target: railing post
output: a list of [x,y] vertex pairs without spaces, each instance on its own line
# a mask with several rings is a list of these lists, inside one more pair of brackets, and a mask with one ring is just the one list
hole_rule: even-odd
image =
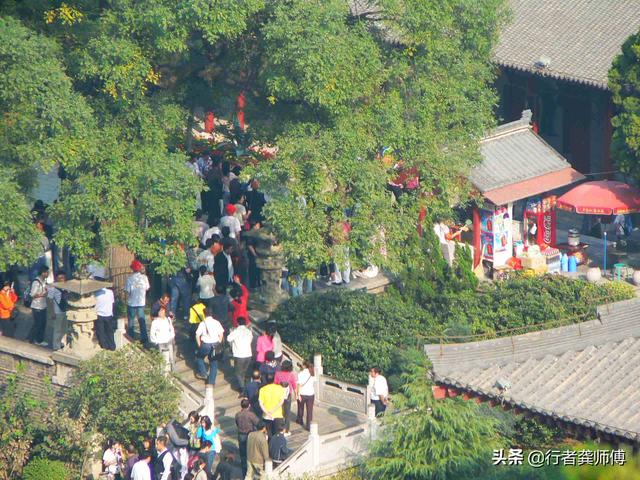
[[322,386],[321,378],[323,374],[322,355],[316,352],[313,359],[314,367],[314,371],[316,379],[316,398],[321,399],[321,384]]
[[368,404],[368,416],[369,428],[370,440],[374,440],[377,438],[378,422],[375,413],[375,406],[372,404]]
[[126,321],[124,317],[118,317],[117,320],[117,328],[114,333],[114,340],[116,349],[121,349],[124,345],[124,337],[126,333]]
[[311,444],[312,456],[313,472],[317,471],[320,464],[320,439],[318,426],[318,422],[311,422],[310,427],[310,432],[309,439]]
[[215,412],[214,397],[213,393],[214,386],[207,384],[205,387],[205,395],[204,402],[203,415],[208,415],[213,423],[215,416]]
[[273,475],[273,465],[272,460],[266,460],[265,463],[265,472],[267,479],[271,480],[276,478]]

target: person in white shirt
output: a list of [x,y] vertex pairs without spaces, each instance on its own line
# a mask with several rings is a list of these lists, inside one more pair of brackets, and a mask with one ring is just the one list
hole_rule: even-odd
[[[224,337],[224,329],[220,322],[213,317],[211,308],[207,307],[205,310],[205,317],[203,321],[199,323],[195,334],[197,346],[196,357],[196,377],[205,380],[207,384],[215,385],[217,373],[217,368],[216,349],[221,347]],[[207,376],[205,361],[205,357],[209,359],[209,371]]]
[[152,456],[150,451],[144,451],[139,454],[139,458],[137,462],[133,465],[130,476],[131,480],[151,480],[151,471],[149,466]]
[[449,227],[442,221],[438,221],[440,222],[435,223],[433,227],[435,233],[441,244],[446,244],[448,241],[446,237],[450,232],[450,231]]
[[96,335],[101,348],[108,350],[116,350],[114,335],[116,328],[113,312],[115,301],[113,291],[108,288],[104,288],[95,293],[96,304],[95,306],[97,317],[95,324]]
[[143,273],[143,264],[137,260],[131,262],[131,268],[133,272],[127,279],[125,283],[125,290],[128,296],[127,305],[127,315],[128,319],[127,334],[133,339],[135,338],[134,323],[136,316],[138,320],[140,331],[140,339],[143,344],[148,342],[146,323],[144,312],[144,308],[146,303],[146,292],[149,290],[150,286],[147,276]]
[[121,475],[123,463],[122,448],[119,443],[112,440],[108,440],[107,445],[102,458],[104,469],[108,480],[114,480]]
[[171,319],[166,316],[166,307],[161,307],[158,312],[158,316],[152,320],[150,331],[150,338],[151,342],[157,345],[165,361],[167,372],[174,369],[174,363],[173,342],[175,338],[175,331]]
[[215,218],[212,223],[216,222],[210,228],[206,229],[200,238],[201,245],[206,245],[207,241],[208,240],[214,236],[212,235],[217,235],[218,237],[222,237],[221,229],[218,225],[219,221]]
[[380,373],[380,369],[377,367],[372,367],[369,373],[369,385],[371,402],[374,404],[376,416],[382,416],[387,408],[389,392],[386,378]]
[[199,289],[199,299],[206,301],[203,303],[208,303],[207,301],[213,297],[215,293],[215,278],[212,271],[208,271],[207,267],[201,265],[200,269],[200,275],[196,283],[196,284]]
[[196,259],[196,263],[199,271],[200,267],[205,266],[209,272],[214,270],[215,258],[214,248],[215,244],[219,241],[219,235],[214,236],[206,241],[205,249],[199,253]]
[[239,235],[241,231],[241,225],[237,218],[234,216],[236,212],[236,207],[232,204],[228,204],[225,208],[226,215],[221,218],[219,226],[221,230],[225,226],[229,228],[230,232],[229,237],[235,239],[237,235]]
[[[66,337],[67,325],[65,308],[66,310],[66,301],[65,294],[59,289],[53,286],[49,286],[47,293],[47,298],[50,300],[52,308],[48,309],[52,314],[50,319],[52,323],[52,334],[51,345],[53,350],[57,350],[61,349],[63,345],[63,341]],[[56,276],[56,282],[65,282],[66,278],[65,274],[61,273]]]
[[313,364],[309,361],[305,361],[303,370],[298,374],[297,381],[297,391],[296,395],[297,399],[297,417],[296,422],[302,426],[305,407],[307,411],[306,416],[306,429],[310,430],[310,425],[313,419],[313,410],[315,395],[315,373]]
[[49,267],[41,265],[38,269],[38,275],[32,282],[29,291],[32,301],[30,307],[32,311],[33,319],[33,324],[28,337],[31,342],[42,347],[48,345],[44,338],[46,329],[47,315],[47,303],[48,289],[46,281],[49,275]]
[[234,328],[228,335],[227,340],[231,345],[234,362],[234,371],[240,393],[244,390],[247,375],[253,359],[252,345],[253,341],[253,333],[246,325],[246,318],[242,317],[237,317],[238,327]]

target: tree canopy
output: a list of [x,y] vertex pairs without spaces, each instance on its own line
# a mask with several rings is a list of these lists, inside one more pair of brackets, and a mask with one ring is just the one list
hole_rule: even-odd
[[443,402],[434,399],[427,376],[427,370],[423,354],[414,351],[412,361],[408,355],[405,360],[411,364],[406,373],[402,394],[394,397],[394,406],[406,412],[387,417],[382,437],[374,443],[371,455],[365,465],[367,478],[399,480],[409,478],[419,480],[458,478],[474,478],[491,465],[492,449],[499,445],[499,436],[494,418],[480,414],[477,405],[472,402],[466,402],[459,398]]
[[[276,158],[259,162],[248,174],[259,176],[271,199],[264,213],[282,241],[289,263],[307,271],[349,252],[355,263],[393,263],[414,225],[418,210],[425,204],[432,214],[449,209],[451,204],[467,199],[466,173],[479,158],[477,140],[491,123],[495,96],[490,86],[494,73],[488,57],[505,11],[502,0],[466,1],[382,0],[374,6],[337,0],[250,0],[239,2],[224,0],[67,1],[38,0],[31,2],[3,2],[0,60],[0,98],[3,114],[0,154],[14,169],[23,193],[27,194],[34,171],[60,165],[65,172],[60,199],[52,211],[59,224],[55,241],[68,246],[82,261],[114,242],[155,263],[160,273],[174,272],[184,260],[183,247],[191,242],[190,218],[195,208],[195,193],[203,187],[184,166],[185,155],[179,148],[194,105],[214,110],[217,116],[233,116],[235,96],[244,91],[250,138],[279,146]],[[398,174],[376,154],[383,147],[389,147],[406,166],[420,169],[421,188],[394,204],[385,184]],[[349,235],[340,234],[345,220],[351,226]]]
[[622,47],[622,53],[614,60],[613,65],[609,73],[609,85],[613,95],[613,101],[616,107],[616,112],[612,119],[612,124],[614,128],[612,146],[613,155],[622,171],[631,175],[636,178],[640,178],[640,32],[628,38]]

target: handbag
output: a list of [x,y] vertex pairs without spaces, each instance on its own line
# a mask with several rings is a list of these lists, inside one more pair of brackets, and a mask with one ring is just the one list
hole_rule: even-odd
[[221,343],[223,342],[219,342],[215,344],[214,343],[214,347],[211,352],[211,357],[212,359],[217,361],[222,359],[224,351],[224,345]]

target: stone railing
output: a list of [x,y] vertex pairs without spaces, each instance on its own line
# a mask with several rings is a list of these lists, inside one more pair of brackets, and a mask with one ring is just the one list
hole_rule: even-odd
[[368,410],[369,402],[368,388],[361,386],[337,380],[328,376],[322,375],[318,378],[318,399],[320,402],[350,410],[362,414],[367,414]]
[[370,407],[368,420],[359,425],[323,435],[319,435],[317,422],[312,422],[308,440],[275,469],[271,468],[270,461],[266,468],[269,480],[281,480],[301,477],[305,475],[314,474],[322,476],[330,475],[344,469],[361,463],[368,450],[371,441],[377,438],[379,431],[379,425],[375,415],[373,406]]

